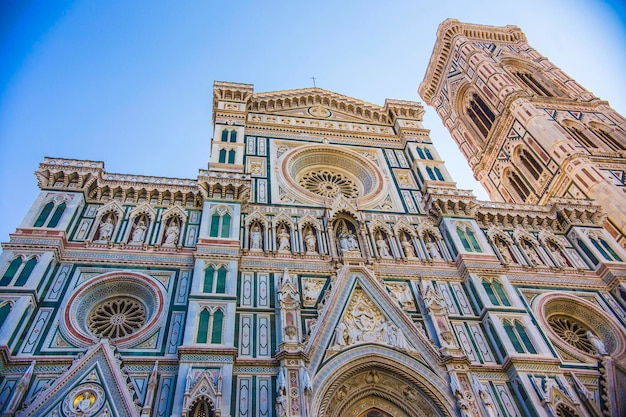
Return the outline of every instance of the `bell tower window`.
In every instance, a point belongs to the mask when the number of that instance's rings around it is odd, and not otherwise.
[[[525,202],[530,194],[530,192],[523,180],[519,177],[517,173],[513,172],[509,172],[507,176],[508,177],[508,181],[511,186],[519,197],[521,202]]]
[[[516,72],[515,74],[518,79],[527,87],[533,91],[537,96],[551,97],[554,95],[544,86],[531,74],[523,72]]]
[[[615,138],[609,133],[603,129],[599,128],[594,128],[593,131],[597,137],[598,136],[601,139],[613,150],[618,151],[622,150],[626,150],[626,147],[616,138]]]
[[[586,147],[591,148],[597,149],[598,147],[593,141],[584,134],[581,130],[576,127],[572,126],[565,126],[566,130],[582,145]]]
[[[474,93],[467,109],[467,113],[474,124],[483,136],[485,138],[487,137],[495,119],[495,115],[482,99],[481,97]]]
[[[520,161],[524,167],[532,176],[536,180],[538,180],[543,170],[543,168],[539,162],[534,158],[532,154],[525,150],[520,150],[519,157]]]

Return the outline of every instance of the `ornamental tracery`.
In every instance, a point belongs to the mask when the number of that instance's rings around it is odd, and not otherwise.
[[[553,315],[547,320],[553,330],[559,337],[572,346],[587,353],[592,354],[595,352],[591,342],[587,336],[588,328],[581,322],[569,316],[563,315]]]
[[[88,328],[94,335],[100,338],[104,337],[112,339],[128,336],[134,333],[144,325],[146,316],[145,308],[140,301],[131,297],[117,297],[115,298],[106,300],[98,305],[90,312],[88,320]]]
[[[306,173],[299,178],[299,184],[307,190],[324,197],[328,197],[332,198],[337,197],[340,193],[349,198],[355,198],[359,196],[359,188],[355,181],[343,174],[339,172],[332,171],[328,169],[322,169],[313,171]]]

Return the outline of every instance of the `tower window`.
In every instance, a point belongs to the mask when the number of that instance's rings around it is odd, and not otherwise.
[[[236,130],[232,130],[231,132],[230,130],[230,141],[231,143],[235,143],[237,140],[237,132]]]
[[[536,180],[538,180],[543,170],[542,165],[535,159],[533,155],[526,150],[521,150],[519,154],[519,158],[521,163],[532,176]]]
[[[66,206],[65,202],[63,202],[57,206],[53,214],[51,219],[48,224],[47,227],[55,227],[57,226],[60,219],[65,210]]]
[[[196,335],[196,343],[207,343],[210,335],[210,343],[215,344],[221,344],[222,342],[223,320],[224,314],[222,310],[218,308],[211,312],[205,307],[199,314],[197,334]]]
[[[486,138],[487,137],[495,119],[495,115],[478,94],[473,94],[472,99],[467,110],[468,117],[469,116],[482,135]]]
[[[537,353],[522,323],[517,320],[514,320],[514,324],[508,321],[504,321],[503,326],[517,353],[530,353],[534,354]]]
[[[537,95],[547,97],[551,97],[554,95],[550,91],[534,78],[532,74],[520,72],[514,73],[520,81],[529,88]]]
[[[231,215],[223,207],[214,212],[211,217],[211,222],[209,234],[210,237],[230,238],[230,233]]]
[[[226,163],[227,153],[228,152],[224,149],[220,149],[219,154],[219,160],[218,158],[219,163]]]
[[[228,130],[224,129],[223,131],[222,129],[221,140],[223,142],[227,142],[228,140]]]
[[[479,244],[472,230],[466,224],[461,226],[457,226],[456,230],[459,238],[466,252],[482,252]]]
[[[11,281],[16,274],[18,270],[21,266],[23,262],[23,260],[20,256],[12,260],[4,274],[0,280],[0,286],[8,286]]]
[[[626,150],[626,148],[619,140],[615,138],[609,133],[602,129],[598,128],[593,128],[593,132],[601,139],[613,150],[619,151],[620,150]]]
[[[236,154],[235,150],[230,149],[228,153],[228,163],[230,164],[234,164],[235,162],[235,158]]]
[[[509,183],[514,190],[520,198],[521,202],[525,202],[530,194],[530,192],[528,188],[521,178],[514,172],[509,172],[507,175]]]
[[[591,148],[597,149],[598,147],[593,141],[584,134],[581,130],[574,126],[565,126],[566,130],[582,145],[586,147]]]
[[[54,203],[51,201],[45,205],[37,219],[34,225],[34,227],[42,227],[48,218],[50,214],[50,213],[54,207]]]
[[[19,275],[15,283],[15,286],[24,286],[26,282],[30,276],[37,263],[37,259],[33,257],[29,260],[26,263]]]
[[[497,306],[498,305],[510,306],[511,305],[502,286],[500,282],[496,280],[491,281],[483,280],[482,284],[492,304]]]

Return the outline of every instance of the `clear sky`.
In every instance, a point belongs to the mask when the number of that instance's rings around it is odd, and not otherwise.
[[[251,83],[257,92],[312,87],[311,76],[317,77],[317,86],[380,105],[388,98],[420,101],[416,90],[423,77],[434,45],[437,26],[449,16],[467,22],[494,25],[516,24],[525,32],[532,46],[588,89],[626,116],[626,7],[623,3],[594,0],[458,1],[259,1],[176,1],[0,0],[0,241],[7,241],[39,193],[33,173],[44,156],[104,161],[107,172],[191,178],[207,166],[211,131],[212,84],[216,80]],[[488,199],[433,110],[427,107],[425,125],[459,187],[473,190],[480,199]]]

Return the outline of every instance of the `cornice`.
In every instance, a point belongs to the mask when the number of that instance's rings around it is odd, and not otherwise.
[[[420,95],[428,105],[432,105],[432,100],[440,86],[442,79],[445,75],[446,71],[454,45],[460,36],[469,39],[491,42],[506,43],[518,43],[527,41],[526,37],[519,27],[511,25],[501,27],[472,24],[463,23],[455,19],[448,19],[439,25],[437,33],[437,38],[427,69],[424,79],[420,85],[418,91]]]

